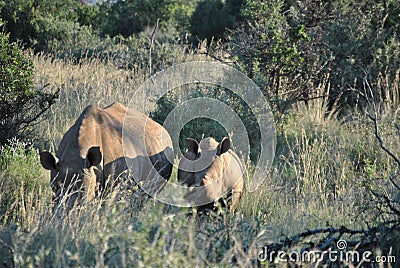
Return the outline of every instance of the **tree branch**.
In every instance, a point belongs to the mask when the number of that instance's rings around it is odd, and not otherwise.
[[[385,146],[381,137],[379,134],[379,130],[376,117],[377,117],[375,113],[375,117],[371,116],[368,112],[366,112],[367,116],[373,121],[374,127],[374,132],[375,136],[379,143],[382,150],[384,150],[396,163],[400,168],[400,160]],[[400,186],[394,181],[392,176],[390,174],[389,179],[390,181],[396,189],[400,191]],[[395,214],[400,215],[397,210],[396,210]],[[399,130],[397,126],[396,127],[396,128],[399,133]]]

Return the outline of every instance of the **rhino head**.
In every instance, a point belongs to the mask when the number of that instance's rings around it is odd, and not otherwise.
[[[78,201],[91,201],[94,197],[97,178],[101,176],[101,169],[100,165],[102,158],[102,154],[100,151],[100,147],[91,147],[87,152],[86,157],[79,157],[80,154],[68,155],[64,155],[60,161],[56,161],[56,158],[49,152],[40,152],[40,157],[41,165],[46,169],[51,171],[50,177],[51,186],[53,193],[53,202],[55,206],[63,204],[70,208]]]
[[[238,157],[230,148],[230,138],[225,136],[220,143],[216,142],[213,138],[208,138],[204,139],[199,143],[193,139],[187,139],[187,150],[184,155],[179,164],[178,175],[178,180],[179,184],[193,187],[185,197],[189,201],[196,204],[199,208],[204,205],[209,208],[209,204],[215,205],[220,198],[229,192],[234,194],[232,197],[232,205],[231,210],[233,211],[238,202],[243,190],[243,181],[242,177],[243,169]]]
[[[186,185],[190,187],[195,186],[200,186],[205,185],[205,181],[209,184],[210,177],[217,178],[222,176],[224,169],[224,163],[220,160],[220,156],[225,153],[230,149],[230,141],[229,137],[225,137],[219,144],[212,138],[207,138],[198,143],[195,139],[187,138],[187,150],[184,155],[179,164],[178,175],[178,182],[182,185]]]

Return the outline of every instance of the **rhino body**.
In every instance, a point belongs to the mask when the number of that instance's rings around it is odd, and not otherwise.
[[[226,137],[219,143],[212,138],[203,139],[200,143],[193,139],[187,139],[187,146],[188,148],[179,164],[178,175],[178,180],[179,184],[188,186],[193,188],[186,196],[187,200],[196,204],[200,210],[208,208],[214,208],[224,195],[231,195],[232,201],[230,208],[232,213],[237,206],[243,192],[244,187],[243,176],[243,167],[239,158],[235,152],[230,149],[230,137]]]
[[[51,184],[54,194],[54,201],[59,203],[62,198],[69,201],[69,206],[73,205],[77,200],[91,200],[99,193],[104,193],[109,185],[113,185],[115,179],[127,169],[138,184],[145,185],[151,185],[151,189],[144,189],[155,195],[164,185],[169,178],[172,171],[173,151],[172,142],[166,130],[160,125],[139,112],[132,109],[128,109],[121,104],[117,102],[103,109],[95,105],[87,106],[75,123],[66,133],[61,141],[56,155],[58,162],[50,152],[40,152],[41,166],[51,171]]]

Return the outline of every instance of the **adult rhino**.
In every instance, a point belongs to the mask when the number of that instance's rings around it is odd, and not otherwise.
[[[232,201],[229,209],[233,212],[237,206],[243,192],[244,187],[243,174],[243,167],[239,158],[235,152],[230,149],[230,138],[225,136],[219,144],[211,137],[203,139],[199,144],[195,139],[187,138],[187,150],[184,155],[179,164],[178,171],[178,183],[182,185],[186,185],[194,188],[185,196],[188,201],[196,204],[200,210],[208,208],[215,208],[218,203],[224,195],[231,195]]]
[[[121,104],[117,102],[103,109],[95,105],[91,105],[84,109],[81,115],[65,134],[60,143],[56,156],[58,160],[49,152],[40,152],[40,159],[42,166],[46,169],[51,171],[51,184],[54,194],[53,202],[67,201],[68,209],[78,200],[90,201],[99,193],[104,192],[108,185],[112,185],[117,177],[127,169],[139,185],[146,185],[153,187],[145,190],[154,194],[162,188],[171,175],[172,169],[172,163],[174,156],[172,142],[168,133],[163,127],[136,110],[128,109]]]

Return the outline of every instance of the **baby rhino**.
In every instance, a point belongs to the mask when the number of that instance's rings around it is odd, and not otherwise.
[[[225,195],[232,196],[232,201],[230,207],[232,213],[237,206],[243,191],[244,186],[243,177],[243,167],[237,154],[230,149],[230,138],[226,137],[219,143],[212,138],[203,139],[199,144],[195,139],[187,138],[187,150],[179,164],[178,177],[179,184],[194,188],[184,197],[190,202],[195,204],[201,210],[205,208],[215,208]]]

